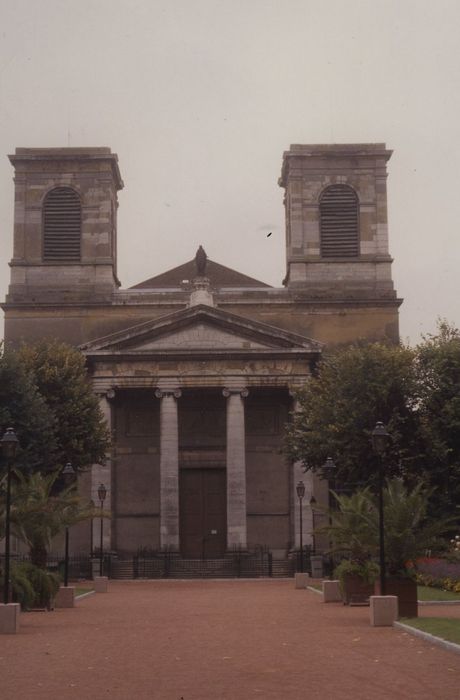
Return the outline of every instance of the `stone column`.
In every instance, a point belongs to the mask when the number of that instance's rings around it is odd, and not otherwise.
[[[297,494],[296,487],[299,481],[303,481],[305,488],[305,496],[302,502],[302,538],[304,546],[313,544],[313,515],[310,500],[314,492],[313,485],[313,475],[311,471],[305,472],[301,461],[293,462],[292,469],[292,485],[294,540],[294,546],[297,550],[300,546],[300,502]],[[300,407],[297,398],[293,397],[293,413],[299,412]]]
[[[104,464],[93,464],[91,475],[91,498],[97,508],[100,504],[98,493],[98,487],[102,483],[106,486],[107,494],[104,503],[104,510],[108,511],[112,511],[112,466],[111,451],[109,450],[106,455]],[[112,436],[112,401],[115,396],[115,391],[111,389],[104,393],[98,394],[100,408],[108,428],[111,438]],[[104,517],[103,528],[103,546],[105,551],[109,551],[112,547],[111,534],[111,519]],[[101,524],[101,519],[97,517],[92,520],[93,549],[99,548],[100,544]]]
[[[181,395],[180,389],[159,389],[155,390],[155,396],[161,400],[160,411],[160,547],[173,551],[179,552],[179,448],[177,400]]]
[[[227,545],[228,549],[240,548],[245,549],[247,545],[246,483],[244,398],[248,396],[248,389],[241,388],[224,388],[223,393],[227,400],[227,437],[226,456],[227,478]]]

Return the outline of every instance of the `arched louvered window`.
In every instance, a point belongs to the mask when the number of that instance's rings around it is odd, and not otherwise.
[[[355,257],[359,255],[359,233],[358,200],[356,193],[351,187],[344,185],[331,185],[324,190],[320,202],[320,223],[321,257]]]
[[[79,196],[73,189],[66,187],[57,187],[49,192],[45,200],[43,210],[43,260],[49,262],[55,261],[70,262],[80,260],[81,250],[81,204]]]

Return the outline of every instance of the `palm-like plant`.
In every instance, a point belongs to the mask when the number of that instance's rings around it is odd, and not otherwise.
[[[42,568],[46,568],[47,554],[52,539],[66,528],[81,521],[96,516],[96,510],[91,504],[83,501],[76,491],[74,485],[67,486],[57,492],[55,485],[61,473],[43,474],[37,472],[26,476],[17,471],[12,493],[11,527],[15,535],[28,546],[32,563]]]
[[[427,509],[431,492],[421,481],[412,488],[406,487],[401,479],[395,478],[387,482],[384,492],[385,549],[388,571],[389,575],[396,575],[405,574],[409,564],[415,565],[416,559],[428,550],[443,548],[445,542],[443,538],[453,528],[456,519],[452,517],[434,520],[427,517]]]
[[[320,530],[327,533],[331,542],[331,553],[341,553],[357,564],[361,564],[369,560],[375,552],[377,542],[375,528],[375,515],[370,488],[366,488],[349,495],[342,495],[332,492],[336,502],[336,507],[328,511],[330,524]]]
[[[429,519],[427,512],[431,491],[421,482],[412,487],[406,486],[401,478],[395,478],[387,481],[384,491],[384,518],[385,556],[388,574],[393,576],[407,574],[408,566],[415,563],[417,558],[429,550],[442,548],[445,543],[443,539],[454,526],[456,518]],[[349,496],[334,494],[338,507],[329,511],[330,525],[321,529],[329,535],[332,546],[331,552],[342,552],[353,564],[362,565],[377,557],[379,546],[378,526],[379,518],[376,498],[368,487]]]

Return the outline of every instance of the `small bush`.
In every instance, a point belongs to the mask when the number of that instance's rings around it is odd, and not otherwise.
[[[372,584],[376,579],[379,573],[379,566],[371,560],[359,562],[347,559],[345,559],[334,569],[334,576],[340,581],[340,585],[343,590],[345,576],[357,576],[367,583]]]

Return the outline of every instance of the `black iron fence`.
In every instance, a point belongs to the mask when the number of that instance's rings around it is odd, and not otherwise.
[[[69,556],[69,578],[73,580],[84,579],[91,579],[93,576],[93,561],[89,555]],[[64,577],[64,565],[65,559],[64,555],[52,553],[47,556],[47,569],[60,575],[63,580]],[[29,554],[13,554],[11,557],[11,565],[18,564],[24,562],[31,562]],[[105,560],[107,566],[110,566],[110,559],[108,556]],[[4,555],[0,555],[0,567],[2,564]]]
[[[167,550],[139,549],[135,555],[128,553],[104,553],[103,574],[113,579],[148,579],[225,578],[291,577],[296,572],[303,571],[311,574],[311,557],[313,553],[309,546],[304,546],[302,553],[298,550],[293,552],[285,558],[275,558],[269,548],[259,547],[250,551],[244,550],[231,551],[221,558],[209,559],[187,559]],[[93,557],[82,554],[69,557],[69,578],[74,581],[81,579],[90,579],[99,574],[100,561],[98,556]],[[64,555],[60,553],[52,553],[48,555],[47,568],[64,578]],[[326,555],[323,559],[323,570],[326,577],[332,574],[334,564]],[[12,555],[12,562],[31,561],[28,554]],[[0,569],[3,557],[0,553]]]
[[[185,559],[172,552],[143,549],[138,551],[135,556],[120,556],[112,561],[111,574],[113,578],[155,579],[210,578],[250,578],[284,576],[292,576],[295,569],[295,562],[291,559],[274,559],[272,552],[265,548],[260,548],[253,551],[235,551],[227,553],[224,557],[213,559]]]

